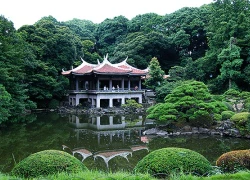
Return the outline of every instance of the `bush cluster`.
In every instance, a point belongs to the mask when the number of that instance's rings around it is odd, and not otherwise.
[[[122,104],[122,107],[127,109],[128,110],[134,111],[135,110],[144,107],[142,105],[138,103],[133,99],[128,99],[127,101],[126,99],[126,104]]]
[[[223,120],[227,120],[231,118],[235,113],[236,112],[230,111],[224,111],[221,113],[222,119]]]
[[[234,122],[236,126],[236,128],[238,128],[240,130],[241,134],[245,135],[246,134],[250,134],[250,129],[248,127],[249,123],[249,119],[250,113],[248,112],[240,112],[242,113],[238,113],[232,116],[230,120]]]
[[[248,169],[250,170],[250,149],[248,150],[241,150],[231,151],[223,154],[217,159],[216,164],[218,166],[222,168],[222,170],[227,171],[234,171],[247,168]]]
[[[87,168],[83,163],[73,156],[65,152],[56,150],[46,150],[44,151],[43,151],[32,154],[20,162],[12,169],[11,174],[15,176],[28,178],[35,177],[45,176],[58,173],[61,172],[71,173],[75,173],[85,171],[87,170]]]
[[[197,175],[204,175],[208,173],[212,168],[210,163],[205,157],[198,153],[189,149],[179,148],[169,147],[171,148],[164,148],[151,152],[140,161],[137,164],[134,169],[135,172],[146,173],[148,173],[155,176],[161,175],[163,174],[167,176],[173,173],[177,173],[181,172],[186,173],[191,173]]]

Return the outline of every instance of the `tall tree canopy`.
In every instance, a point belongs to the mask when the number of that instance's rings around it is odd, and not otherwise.
[[[147,68],[150,61],[153,57],[156,57],[160,59],[165,59],[164,63],[162,64],[170,68],[171,64],[168,61],[172,55],[169,57],[166,56],[166,51],[169,51],[168,46],[169,48],[169,42],[168,38],[161,33],[155,32],[154,31],[147,34],[145,34],[141,32],[133,33],[128,35],[124,42],[118,44],[116,48],[115,47],[114,57],[114,61],[118,61],[125,58],[127,56],[129,57],[129,61],[135,66],[142,69]]]
[[[74,18],[75,19],[70,20],[65,22],[65,25],[69,27],[74,33],[75,34],[82,40],[89,40],[93,42],[95,42],[96,41],[95,36],[95,31],[97,27],[97,24],[95,24],[91,21],[87,20],[82,20]]]
[[[236,40],[233,38],[231,38],[229,44],[228,48],[223,49],[219,55],[218,56],[218,61],[221,63],[220,74],[218,77],[221,81],[226,80],[228,80],[228,88],[231,89],[232,87],[232,83],[233,83],[238,79],[241,77],[241,72],[240,72],[243,61],[243,59],[240,59],[240,48],[232,43]],[[234,85],[235,87],[235,84]]]
[[[49,17],[45,17],[35,23],[35,25],[21,27],[18,31],[19,33],[29,44],[30,51],[32,51],[33,57],[32,57],[26,61],[24,68],[26,71],[26,80],[29,85],[29,95],[32,100],[38,103],[38,107],[48,107],[49,102],[53,99],[57,99],[59,100],[65,95],[68,83],[68,80],[60,75],[61,73],[61,69],[63,68],[67,69],[72,66],[75,61],[83,54],[82,50],[83,50],[82,44],[80,40],[68,27],[61,24],[55,19],[50,16]]]
[[[218,81],[218,77],[225,77],[225,72],[229,69],[225,68],[231,66],[230,71],[237,66],[237,70],[242,76],[242,78],[235,79],[235,83],[242,89],[247,88],[249,91],[249,71],[250,67],[249,61],[250,57],[250,43],[249,39],[250,29],[249,23],[250,24],[250,0],[217,0],[209,6],[210,15],[206,30],[209,42],[209,49],[201,63],[205,64],[204,65],[204,71],[208,74],[212,74],[217,82],[213,81],[211,82],[217,84],[213,90],[216,91],[221,91],[225,90],[229,86],[223,86],[225,87],[220,89],[217,87],[222,87],[222,82]],[[237,61],[237,65],[235,64],[236,62],[229,64],[229,62],[224,62],[225,58],[225,53],[229,51],[228,46],[228,42],[232,42],[232,38],[234,40],[232,44],[236,45],[238,48],[234,50],[240,53],[237,59],[242,59],[242,62]],[[230,56],[234,56],[232,51]]]
[[[2,116],[0,119],[4,122],[9,115],[16,116],[23,113],[27,109],[35,108],[35,104],[29,99],[28,93],[28,85],[25,81],[25,74],[24,65],[27,57],[29,57],[30,53],[27,49],[28,45],[16,32],[14,28],[13,23],[2,16],[0,16],[0,74],[1,100],[0,111],[2,112],[0,116]]]
[[[123,16],[119,16],[112,19],[106,19],[98,25],[98,26],[95,33],[96,34],[97,46],[99,54],[104,55],[108,53],[109,53],[111,57],[113,56],[113,52],[116,45],[123,40],[123,39],[127,33],[127,25],[128,19]]]

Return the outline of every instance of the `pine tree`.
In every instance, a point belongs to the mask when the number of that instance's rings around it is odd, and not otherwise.
[[[160,86],[164,79],[164,74],[165,74],[163,70],[162,70],[158,60],[155,56],[154,58],[151,59],[149,67],[149,75],[146,79],[144,85],[145,83],[146,87],[150,88],[155,90],[156,87]]]

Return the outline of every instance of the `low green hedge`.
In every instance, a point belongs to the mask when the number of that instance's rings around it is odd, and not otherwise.
[[[241,150],[231,151],[223,154],[217,159],[216,164],[217,166],[221,167],[223,171],[235,171],[243,169],[247,169],[250,170],[250,149],[248,150]]]
[[[86,166],[83,163],[73,156],[65,152],[56,150],[46,150],[44,151],[43,151],[32,154],[20,162],[12,169],[11,174],[15,176],[29,178],[34,177],[47,176],[51,174],[55,174],[59,172],[75,173],[84,171],[88,170]]]
[[[167,176],[173,173],[177,173],[181,172],[186,173],[190,173],[196,175],[205,175],[210,172],[211,169],[212,171],[212,167],[210,163],[205,157],[198,153],[194,151],[187,149],[170,147],[172,148],[165,148],[154,151],[150,153],[146,156],[140,161],[138,163],[134,169],[135,172],[144,173],[148,173],[155,176],[161,175]]]

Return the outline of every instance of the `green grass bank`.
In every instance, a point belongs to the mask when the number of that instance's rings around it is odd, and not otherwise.
[[[108,173],[101,172],[97,171],[86,171],[88,172],[83,172],[74,174],[60,173],[56,175],[51,175],[46,177],[32,178],[32,180],[70,180],[122,180],[142,180],[140,179],[147,180],[158,180],[148,174],[134,174],[126,172]],[[199,177],[190,175],[176,174],[172,174],[169,178],[169,180],[230,180],[249,180],[250,178],[250,171],[241,171],[243,172],[238,172],[234,174],[220,174],[214,175],[207,177]],[[3,180],[26,180],[28,179],[11,176],[9,176],[5,174],[0,174],[0,179]]]

